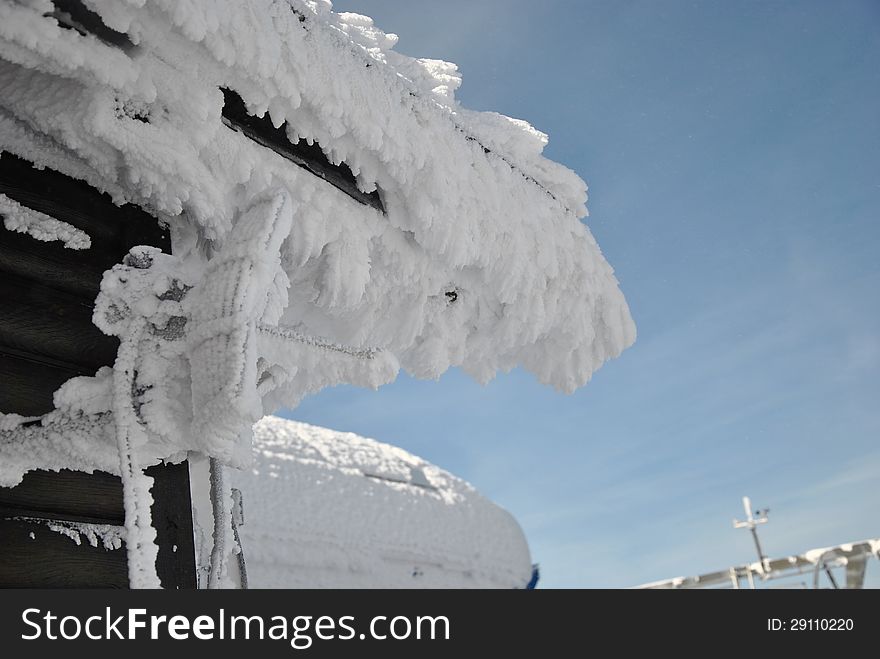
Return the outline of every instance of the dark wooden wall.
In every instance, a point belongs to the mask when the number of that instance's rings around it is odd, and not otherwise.
[[[39,170],[26,161],[6,152],[0,156],[0,192],[21,204],[71,224],[89,234],[92,244],[88,250],[69,250],[59,242],[45,242],[0,227],[0,411],[35,416],[53,410],[52,394],[64,381],[77,375],[93,375],[101,366],[114,364],[118,341],[101,333],[90,321],[103,272],[120,261],[133,245],[153,245],[170,252],[170,237],[151,215],[134,205],[117,206],[106,196],[85,183],[48,169]],[[84,538],[80,545],[47,527],[51,520],[123,525],[122,484],[117,476],[64,471],[59,473],[38,471],[27,474],[21,486],[0,489],[0,587],[128,587],[125,548],[111,551],[92,547]],[[146,472],[154,478],[152,511],[159,546],[158,573],[165,588],[194,588],[196,584],[188,468],[186,464],[155,466]]]

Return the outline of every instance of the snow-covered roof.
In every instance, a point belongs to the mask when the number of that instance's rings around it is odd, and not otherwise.
[[[417,377],[435,377],[458,365],[482,382],[519,364],[565,392],[584,384],[599,366],[634,342],[635,328],[613,272],[584,223],[586,186],[574,172],[541,156],[547,137],[519,119],[463,109],[453,95],[462,80],[451,63],[406,57],[392,50],[396,39],[357,14],[335,14],[326,0],[125,0],[112,3],[84,0],[101,29],[85,29],[49,0],[0,4],[0,148],[85,181],[119,201],[137,202],[172,227],[173,255],[142,253],[105,275],[94,323],[123,340],[120,358],[137,380],[117,388],[144,392],[122,425],[133,428],[132,446],[144,445],[137,424],[169,445],[154,454],[170,453],[187,436],[193,447],[232,463],[246,461],[248,444],[237,440],[263,414],[295,405],[304,394],[342,381],[375,387],[394,378],[400,366]],[[253,115],[265,115],[289,142],[316,143],[332,163],[346,163],[363,194],[376,192],[381,204],[363,204],[229,122],[223,111],[232,91]]]
[[[0,3],[0,150],[82,181],[122,202],[138,204],[170,227],[172,255],[153,247],[137,247],[103,275],[92,321],[121,342],[113,368],[69,380],[54,394],[55,411],[35,420],[0,414],[0,483],[13,484],[32,468],[108,469],[123,476],[130,583],[135,587],[158,585],[146,466],[195,451],[227,465],[246,466],[251,459],[250,429],[259,418],[326,386],[345,383],[376,387],[392,380],[401,367],[417,377],[435,377],[458,365],[482,382],[520,364],[560,390],[572,391],[635,340],[634,325],[614,275],[584,223],[586,186],[575,173],[541,156],[547,137],[522,121],[462,108],[453,95],[461,80],[453,64],[404,56],[392,50],[396,39],[356,14],[334,14],[327,0],[22,0]],[[6,225],[35,237],[88,251],[89,235],[20,207],[16,198],[0,200]],[[463,489],[439,487],[435,513],[441,517]]]
[[[254,427],[254,468],[233,474],[232,481],[243,492],[244,524],[240,530],[250,586],[260,588],[384,587],[389,588],[524,588],[531,576],[530,553],[521,529],[511,515],[476,492],[472,486],[453,475],[401,449],[371,439],[275,417],[266,417]]]

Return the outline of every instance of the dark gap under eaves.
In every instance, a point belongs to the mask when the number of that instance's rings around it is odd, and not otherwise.
[[[127,34],[116,31],[105,25],[99,14],[86,7],[81,0],[52,0],[55,11],[47,14],[55,19],[61,27],[75,30],[83,35],[90,34],[108,44],[124,50],[129,50],[134,46]]]
[[[358,188],[355,176],[346,163],[334,164],[330,162],[318,143],[308,144],[304,139],[294,143],[289,140],[287,132],[287,122],[278,127],[273,126],[268,114],[260,117],[249,114],[242,98],[235,91],[221,87],[224,97],[224,104],[222,115],[225,124],[235,130],[239,131],[252,140],[274,151],[283,157],[326,181],[358,202],[385,213],[385,209],[378,190],[368,193],[364,192]]]

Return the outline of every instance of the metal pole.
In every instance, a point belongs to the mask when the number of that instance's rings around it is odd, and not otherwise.
[[[764,554],[758,536],[756,528],[758,524],[767,523],[768,519],[766,515],[766,511],[758,511],[759,516],[757,518],[752,514],[751,502],[748,496],[744,496],[742,500],[746,517],[745,521],[739,521],[734,518],[734,528],[748,528],[752,535],[760,563],[760,572],[763,578],[769,573],[769,563],[767,558]]]
[[[767,572],[767,559],[762,550],[756,528],[754,525],[750,529],[759,558],[760,564],[763,572]]]

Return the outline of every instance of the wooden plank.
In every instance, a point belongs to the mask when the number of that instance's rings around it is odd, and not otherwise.
[[[109,551],[102,546],[92,547],[84,538],[78,546],[71,538],[51,530],[45,524],[22,520],[0,519],[0,549],[2,556],[0,563],[0,588],[128,588],[128,575],[125,547]]]
[[[119,477],[100,471],[89,474],[65,469],[57,472],[39,470],[28,472],[20,484],[13,488],[0,488],[0,503],[4,516],[17,516],[71,520],[118,525],[124,525],[124,511],[121,481]]]
[[[79,298],[43,285],[35,281],[11,275],[0,278],[0,298],[4,301],[5,311],[0,316],[0,346],[14,348],[18,354],[25,353],[35,361],[51,358],[50,363],[63,362],[93,372],[102,366],[114,364],[119,342],[117,338],[105,335],[92,322],[92,305]]]
[[[13,488],[0,488],[0,516],[6,518],[21,517],[118,525],[124,525],[124,513],[121,480],[116,476],[100,472],[89,474],[67,470],[56,472],[36,471],[26,474],[21,484]],[[189,471],[187,462],[170,465],[158,465],[148,468],[145,472],[155,480],[151,491],[154,501],[151,511],[159,549],[157,559],[157,571],[164,588],[192,589],[196,587],[196,574],[194,558],[193,526],[189,494]],[[79,550],[68,546],[68,551],[75,552]]]
[[[234,91],[223,87],[224,103],[222,116],[227,126],[242,133],[263,146],[271,149],[283,157],[323,179],[358,202],[372,207],[384,213],[385,209],[378,191],[366,193],[357,188],[356,178],[347,164],[342,163],[338,165],[331,163],[317,142],[310,145],[304,140],[293,143],[287,138],[287,122],[276,128],[267,114],[263,118],[248,114],[244,100]]]
[[[115,205],[109,195],[97,190],[84,181],[75,179],[48,168],[38,169],[31,163],[8,152],[3,152],[0,158],[0,192],[27,207],[68,223],[86,232],[92,239],[92,250],[117,257],[112,262],[118,262],[131,247],[138,245],[154,245],[170,253],[170,238],[167,228],[161,227],[156,218],[134,204]]]
[[[13,488],[0,488],[0,515],[4,518],[23,517],[50,520],[60,520],[124,526],[124,515],[121,479],[116,476],[102,472],[91,474],[66,470],[58,472],[36,471],[26,474],[21,484]],[[196,587],[196,574],[194,558],[193,527],[189,493],[189,472],[187,461],[177,464],[152,466],[145,472],[155,480],[151,491],[154,501],[151,511],[159,549],[157,559],[157,571],[164,588],[192,589]],[[80,548],[63,546],[69,552],[77,552]],[[75,561],[69,568],[78,569]],[[4,579],[0,575],[0,586]],[[63,579],[75,578],[68,575]]]
[[[94,371],[90,372],[86,369],[70,369],[48,365],[21,355],[13,354],[0,348],[0,412],[9,413],[16,413],[27,416],[42,415],[54,410],[52,394],[67,380],[78,375],[94,375]]]
[[[188,461],[177,464],[159,465],[148,468],[145,473],[155,479],[151,492],[154,500],[151,510],[153,523],[157,536],[156,540],[159,548],[156,565],[157,573],[164,588],[193,589],[197,588]]]
[[[8,230],[0,225],[0,273],[24,276],[43,283],[48,286],[77,295],[91,302],[96,298],[104,271],[122,259],[122,255],[102,255],[91,250],[72,250],[65,248],[61,242],[41,242],[27,235]]]

